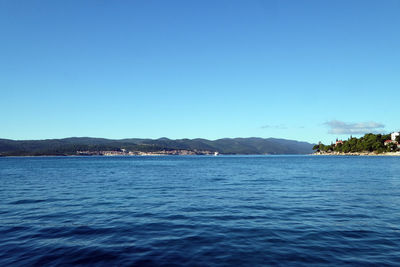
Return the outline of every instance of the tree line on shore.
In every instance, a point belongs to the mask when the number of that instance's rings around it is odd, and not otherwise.
[[[395,137],[397,142],[392,142],[385,145],[385,140],[391,140],[391,135],[389,134],[381,135],[383,134],[379,134],[367,133],[363,137],[357,138],[351,136],[348,140],[344,141],[338,141],[329,145],[325,145],[320,142],[312,148],[313,150],[325,152],[339,152],[343,153],[366,152],[374,152],[379,153],[399,151],[398,144],[400,141],[400,136]]]
[[[312,148],[314,144],[292,140],[279,139],[273,138],[225,138],[214,140],[200,139],[170,139],[166,138],[152,139],[129,138],[127,139],[113,139],[82,137],[71,137],[73,138],[37,140],[20,140],[0,139],[0,156],[31,156],[54,155],[82,155],[78,152],[89,152],[86,154],[91,154],[91,152],[112,151],[119,152],[123,150],[134,152],[146,152],[169,151],[177,150],[218,152],[221,154],[307,154],[312,153]]]

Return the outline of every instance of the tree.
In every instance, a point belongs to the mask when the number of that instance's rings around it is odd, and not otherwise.
[[[397,149],[397,144],[393,142],[391,144],[390,142],[387,146],[387,151],[389,152],[398,150]]]

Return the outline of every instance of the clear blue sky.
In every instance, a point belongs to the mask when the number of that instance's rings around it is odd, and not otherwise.
[[[83,136],[114,138],[143,137],[154,138],[165,137],[174,138],[273,137],[315,142],[330,142],[337,137],[344,138],[367,130],[388,132],[400,129],[399,103],[400,95],[400,1],[196,1],[32,1],[0,0],[0,138],[21,139],[38,139]]]

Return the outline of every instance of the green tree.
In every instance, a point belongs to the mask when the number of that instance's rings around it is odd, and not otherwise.
[[[387,146],[387,151],[389,152],[398,150],[397,149],[397,144],[393,142],[394,143],[389,143]]]

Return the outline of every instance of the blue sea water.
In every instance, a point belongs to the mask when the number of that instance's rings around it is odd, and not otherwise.
[[[0,158],[0,266],[60,266],[75,265],[118,266],[231,266],[280,265],[285,266],[336,265],[400,265],[400,157],[285,156],[169,156],[165,157],[66,157]]]

